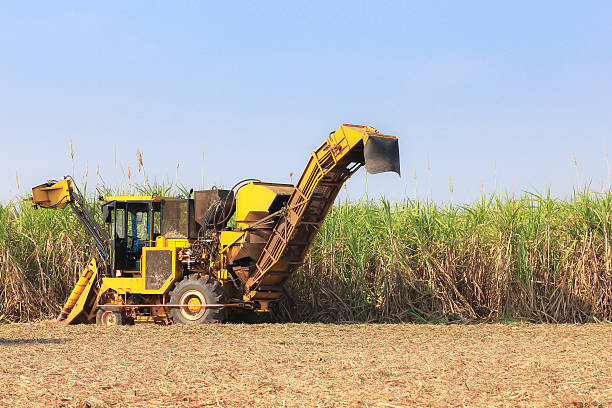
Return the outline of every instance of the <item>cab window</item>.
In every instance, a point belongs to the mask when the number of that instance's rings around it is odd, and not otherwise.
[[[125,238],[125,230],[124,226],[125,214],[125,210],[123,209],[116,209],[115,216],[115,230],[114,232],[118,238],[123,239]]]

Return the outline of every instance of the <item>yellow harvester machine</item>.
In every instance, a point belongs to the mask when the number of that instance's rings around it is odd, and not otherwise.
[[[197,191],[188,199],[152,196],[104,197],[102,207],[103,225],[99,224],[86,207],[82,196],[70,177],[33,188],[32,206],[61,209],[69,205],[93,238],[97,254],[85,268],[58,318],[67,323],[94,322],[104,325],[118,325],[140,321],[192,324],[223,321],[231,310],[267,311],[270,304],[282,296],[281,285],[303,262],[317,232],[329,211],[344,182],[363,165],[369,173],[400,172],[398,142],[396,137],[382,134],[370,127],[344,124],[312,153],[297,185],[269,183],[246,179],[229,190],[215,190]],[[235,215],[236,228],[230,229],[226,224]]]

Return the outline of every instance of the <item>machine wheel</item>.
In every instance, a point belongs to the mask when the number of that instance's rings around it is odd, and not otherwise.
[[[174,323],[187,324],[197,324],[221,322],[224,318],[224,311],[220,308],[206,308],[200,306],[207,304],[216,304],[223,303],[224,297],[224,293],[219,283],[207,276],[202,277],[198,274],[194,274],[185,278],[177,284],[173,291],[170,292],[170,304],[187,304],[191,306],[187,307],[174,307],[170,309],[170,316]]]
[[[113,308],[107,308],[103,309],[98,309],[96,316],[96,324],[104,326],[118,326],[124,324],[124,320],[122,312],[116,308],[112,309]]]

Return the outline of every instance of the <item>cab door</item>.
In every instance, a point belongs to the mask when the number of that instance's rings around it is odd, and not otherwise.
[[[151,235],[149,218],[150,216],[150,203],[134,202],[135,203],[128,202],[126,210],[126,241],[125,239],[126,252],[125,269],[129,271],[141,271],[141,260],[143,248],[151,246]]]

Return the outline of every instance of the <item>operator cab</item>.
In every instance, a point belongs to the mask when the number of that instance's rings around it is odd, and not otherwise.
[[[182,199],[152,196],[106,197],[106,201],[102,206],[102,210],[105,227],[110,239],[111,266],[112,276],[132,277],[141,276],[141,259],[144,247],[151,247],[156,246],[156,239],[161,235],[168,239],[191,240],[197,239],[203,227],[196,219],[196,212],[200,211],[209,218],[215,219],[226,215],[222,212],[218,214],[215,206],[214,217],[210,217],[206,211],[200,207],[205,204],[210,205],[204,198],[211,200],[219,194],[217,190],[204,192],[196,192],[196,199]]]
[[[213,229],[219,230],[225,228],[234,210],[234,196],[231,191],[214,189],[212,190],[196,191],[193,198],[184,199],[152,196],[132,196],[106,197],[106,201],[102,206],[104,224],[110,240],[111,276],[142,277],[141,259],[144,247],[156,247],[156,240],[161,235],[170,240],[195,240],[202,237],[205,231]]]
[[[115,199],[109,196],[109,200],[102,207],[105,225],[110,238],[111,262],[111,270],[115,271],[114,275],[123,276],[133,276],[141,271],[142,247],[154,246],[155,239],[160,235],[160,202],[152,200],[148,197],[137,197],[125,199]]]

